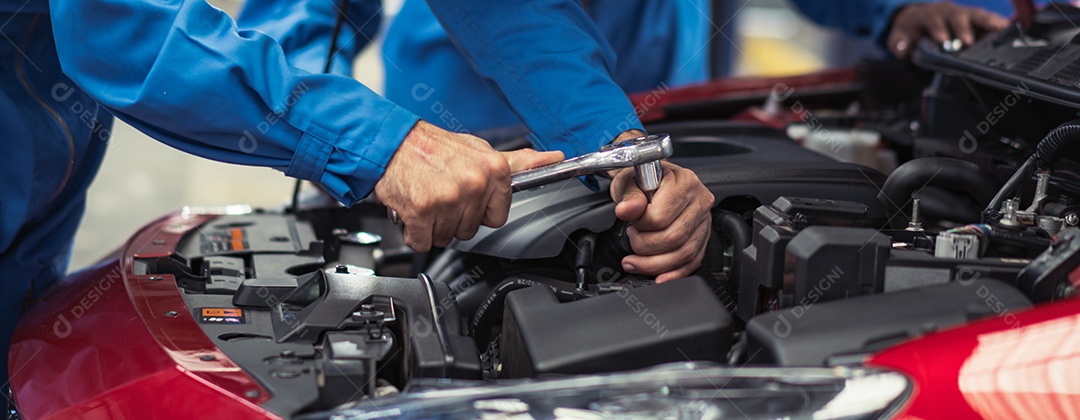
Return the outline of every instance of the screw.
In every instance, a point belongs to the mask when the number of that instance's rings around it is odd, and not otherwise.
[[[253,389],[245,392],[245,396],[248,398],[256,398],[260,396],[261,395],[260,391]]]
[[[1080,224],[1080,216],[1079,216],[1075,213],[1069,213],[1064,218],[1066,223],[1071,226],[1076,226],[1079,222]]]
[[[923,229],[919,220],[920,212],[920,199],[914,198],[912,205],[912,215],[911,220],[908,225],[907,230],[912,231],[922,231]]]
[[[164,313],[165,316],[170,317],[174,317],[178,316],[178,312],[174,311],[168,311]]]
[[[216,356],[208,354],[203,354],[205,355],[200,355],[199,358],[202,361],[212,361],[216,360]]]

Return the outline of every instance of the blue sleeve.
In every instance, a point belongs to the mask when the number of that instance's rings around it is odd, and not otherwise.
[[[819,24],[835,28],[850,36],[872,39],[879,43],[884,42],[894,13],[902,7],[920,0],[856,0],[834,1],[806,0],[791,0],[809,18]]]
[[[624,131],[631,129],[643,129],[634,109],[623,91],[611,78],[616,56],[579,2],[575,0],[456,0],[452,1],[429,1],[429,5],[455,44],[480,76],[490,84],[533,133],[535,147],[544,150],[561,150],[569,157],[594,152]]]
[[[236,23],[242,29],[254,29],[269,35],[281,45],[290,65],[313,73],[322,73],[335,21],[341,10],[341,0],[246,0]],[[377,0],[348,0],[341,32],[338,37],[337,49],[330,73],[351,76],[352,63],[361,50],[376,36],[381,22],[381,2]]]
[[[240,31],[226,14],[203,1],[168,0],[146,1],[118,0],[51,0],[54,33],[63,70],[84,90],[126,122],[172,147],[211,159],[230,163],[272,167],[290,176],[318,182],[339,201],[350,205],[370,193],[391,157],[418,118],[351,79],[342,76],[314,74],[289,66],[283,49],[270,37],[258,31]]]

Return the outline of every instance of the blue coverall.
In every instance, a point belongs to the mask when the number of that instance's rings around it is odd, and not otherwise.
[[[523,122],[500,97],[472,68],[468,60],[459,52],[426,2],[421,0],[406,0],[387,33],[382,52],[386,77],[386,97],[442,128],[460,132],[475,132],[519,125]],[[628,93],[641,92],[705,81],[708,75],[710,22],[710,0],[590,0],[585,2],[587,10],[617,55],[612,78]],[[813,20],[853,36],[883,40],[891,18],[896,9],[914,0],[851,0],[840,2],[813,0],[792,0],[794,5]],[[960,0],[956,3],[980,6],[1007,16],[1012,12],[1008,0]],[[732,42],[717,34],[710,42]],[[732,22],[715,22],[716,27],[721,27]]]

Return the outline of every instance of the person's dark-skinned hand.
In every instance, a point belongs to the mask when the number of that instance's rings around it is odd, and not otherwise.
[[[947,1],[930,3],[914,3],[903,7],[894,13],[887,41],[888,50],[899,59],[907,59],[920,39],[927,37],[939,44],[943,43],[951,39],[957,39],[966,46],[975,42],[977,33],[1004,29],[1009,23],[1006,18],[980,8],[958,5]]]
[[[629,223],[628,234],[634,254],[622,259],[622,269],[628,272],[646,275],[655,275],[658,283],[689,276],[699,268],[704,258],[705,249],[711,230],[711,208],[714,202],[714,196],[701,182],[694,172],[667,162],[662,162],[664,169],[661,185],[649,203],[645,193],[637,187],[633,167],[609,173],[612,178],[610,193],[616,204],[616,217]],[[620,135],[615,142],[644,136],[639,130],[631,130]]]
[[[455,238],[463,240],[472,239],[480,226],[499,227],[506,223],[511,201],[510,174],[563,160],[562,152],[539,152],[529,149],[498,153],[486,141],[470,135],[449,132],[421,120],[410,131],[391,159],[382,178],[375,184],[374,195],[382,203],[397,212],[403,224],[406,245],[419,252],[427,252],[432,246],[445,247]]]

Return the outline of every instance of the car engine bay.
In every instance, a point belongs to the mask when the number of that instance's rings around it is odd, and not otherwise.
[[[602,178],[600,193],[574,178],[515,193],[508,223],[500,229],[482,228],[476,237],[424,255],[411,251],[381,205],[366,202],[350,208],[304,202],[282,211],[253,210],[219,215],[186,234],[170,254],[133,257],[132,274],[174,281],[187,309],[213,344],[270,393],[262,408],[286,418],[367,418],[393,409],[419,416],[440,412],[422,402],[470,389],[495,406],[469,405],[454,415],[530,413],[538,417],[569,416],[567,409],[645,416],[689,410],[687,402],[711,400],[689,385],[683,390],[638,389],[626,395],[679,395],[669,407],[644,406],[589,388],[528,401],[526,386],[542,387],[545,381],[597,380],[607,384],[705,372],[742,381],[744,405],[714,406],[722,415],[746,411],[766,417],[820,410],[827,404],[807,384],[762,376],[744,379],[734,369],[753,366],[778,374],[801,367],[822,374],[819,386],[836,391],[868,376],[831,377],[839,366],[857,371],[867,355],[930,333],[993,317],[1008,325],[1014,313],[1043,303],[1075,297],[1080,280],[1080,194],[1080,45],[1069,19],[1080,17],[1076,8],[1050,9],[1040,12],[1029,27],[1014,26],[960,51],[923,42],[911,63],[871,62],[857,68],[789,78],[728,81],[633,96],[650,133],[668,133],[675,149],[670,161],[694,171],[715,197],[712,230],[704,264],[694,276],[657,285],[651,278],[622,272],[620,260],[633,252]],[[870,410],[875,416],[897,408],[887,404]]]

